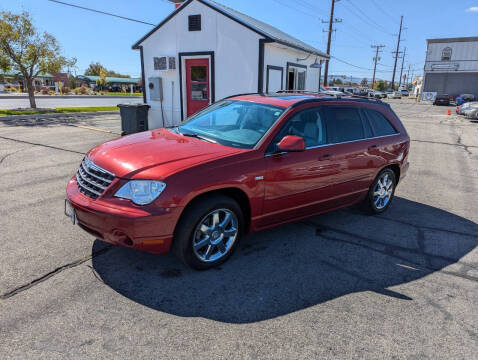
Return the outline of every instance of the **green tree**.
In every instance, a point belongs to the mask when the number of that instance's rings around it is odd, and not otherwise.
[[[84,75],[91,76],[100,76],[101,69],[106,71],[106,68],[105,68],[98,62],[95,63],[90,63],[89,67],[86,69]]]
[[[96,85],[101,88],[104,88],[107,84],[108,83],[106,79],[107,73],[106,69],[105,68],[101,68],[99,72],[99,77],[96,82]]]
[[[15,14],[11,12],[0,11],[0,69],[5,72],[12,70],[21,74],[25,83],[28,93],[31,108],[36,108],[33,81],[39,74],[60,72],[64,66],[72,66],[76,63],[76,59],[68,59],[60,55],[60,47],[53,36],[45,32],[40,34],[33,24],[30,16],[28,12],[23,12],[20,14]]]
[[[102,64],[98,62],[94,63],[92,62],[86,70],[84,75],[91,76],[100,76],[101,69],[105,70],[106,72],[106,76],[111,77],[130,78],[130,75],[124,75],[116,72],[112,70],[107,70]]]
[[[386,88],[386,82],[383,80],[378,80],[374,85],[373,89],[380,91],[384,91]]]

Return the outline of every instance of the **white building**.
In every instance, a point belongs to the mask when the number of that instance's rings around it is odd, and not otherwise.
[[[149,114],[149,128],[176,125],[187,117],[208,105],[225,97],[241,93],[254,93],[273,92],[283,89],[318,91],[319,69],[309,67],[313,63],[327,59],[327,55],[315,48],[267,24],[210,0],[186,0],[171,14],[132,47],[141,51],[142,74],[144,87],[144,99],[151,107]],[[182,2],[179,0],[170,0],[174,2]]]
[[[427,40],[427,52],[424,73],[424,81],[423,92],[435,92],[438,94],[446,94],[456,96],[463,93],[471,93],[478,97],[478,37],[463,37],[457,38],[431,39]]]

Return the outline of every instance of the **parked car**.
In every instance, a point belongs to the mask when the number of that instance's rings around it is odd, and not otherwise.
[[[66,189],[65,212],[73,222],[99,239],[114,244],[159,254],[173,250],[183,262],[196,269],[207,269],[218,265],[228,259],[244,234],[360,203],[372,214],[381,214],[389,208],[397,185],[404,177],[409,166],[408,159],[410,140],[404,126],[388,104],[359,98],[341,98],[293,94],[243,95],[224,99],[208,107],[174,129],[157,129],[122,137],[95,147],[86,154],[77,172],[70,180]]]
[[[373,90],[373,91],[369,93],[369,97],[375,98],[377,99],[381,99],[387,97],[387,94],[383,92],[375,90]]]
[[[393,91],[393,92],[387,94],[387,98],[397,99],[401,99],[402,96],[401,92],[397,91]]]
[[[470,118],[474,118],[473,115],[473,114],[478,107],[478,102],[475,102],[471,103],[467,103],[462,105],[462,109],[461,112],[465,117]]]
[[[456,104],[458,105],[462,105],[462,104],[475,101],[475,96],[472,94],[462,94],[456,98]]]
[[[474,106],[476,107],[471,107],[471,109],[466,111],[465,116],[469,119],[478,119],[478,106]]]
[[[409,91],[405,89],[401,89],[403,90],[400,90],[400,92],[402,96],[409,97]]]
[[[464,112],[470,109],[471,107],[478,106],[478,102],[469,102],[461,105],[457,105],[456,110],[457,114],[462,115],[464,115]]]
[[[436,95],[433,105],[444,105],[449,106],[450,104],[450,99],[448,94],[443,94],[439,95]]]

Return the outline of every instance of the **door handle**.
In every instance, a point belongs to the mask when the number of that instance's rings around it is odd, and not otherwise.
[[[321,155],[318,159],[320,161],[327,160],[331,158],[331,154],[323,154],[325,155]]]
[[[372,145],[368,147],[369,152],[371,150],[377,149],[379,147],[376,145]]]

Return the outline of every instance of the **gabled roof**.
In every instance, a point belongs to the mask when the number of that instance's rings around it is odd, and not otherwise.
[[[254,18],[230,8],[211,0],[195,0],[217,11],[227,17],[237,22],[251,30],[263,36],[267,39],[290,47],[299,50],[326,58],[330,58],[325,53],[298,39],[289,35],[282,31],[272,26]],[[146,39],[194,0],[186,0],[183,4],[172,13],[152,30],[133,45],[133,49],[138,49],[141,43]]]

